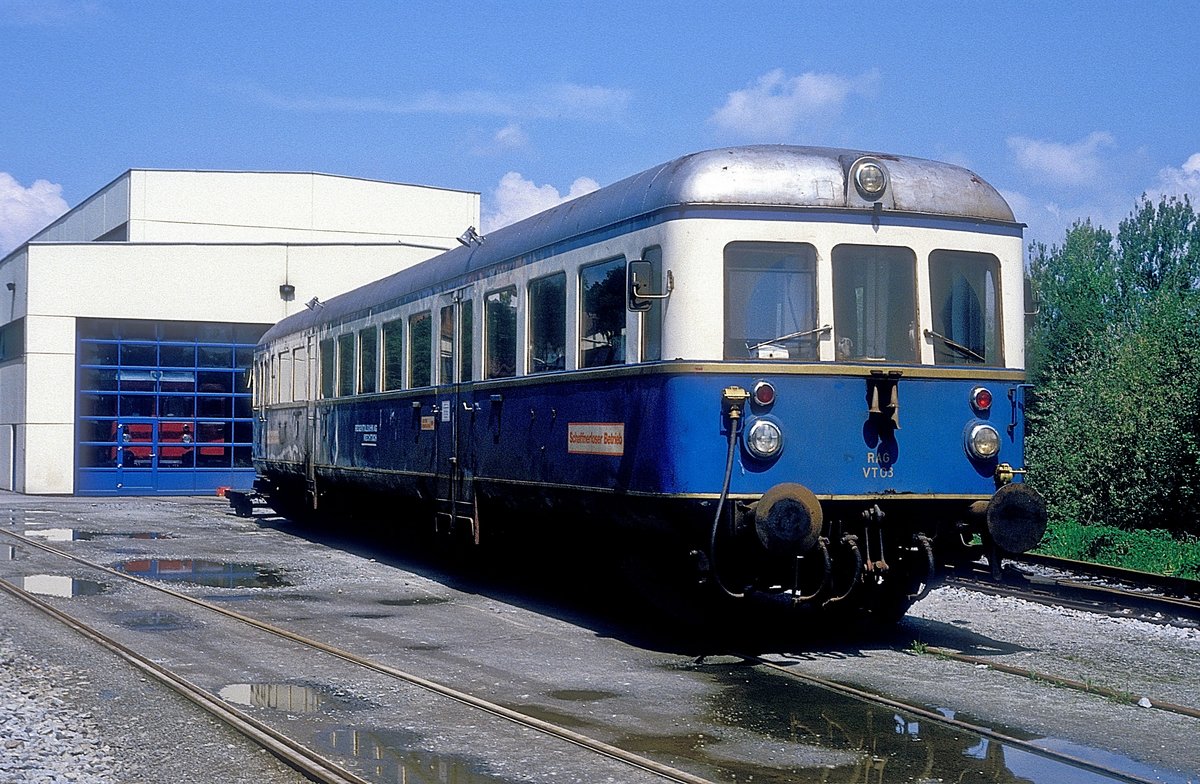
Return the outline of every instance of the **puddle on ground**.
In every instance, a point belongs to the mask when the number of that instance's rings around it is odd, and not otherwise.
[[[222,699],[233,704],[249,707],[276,710],[294,714],[314,713],[334,709],[357,709],[370,706],[368,701],[338,693],[330,687],[283,683],[242,683],[228,685],[218,690],[217,694]]]
[[[169,539],[174,537],[168,534],[157,532],[110,532],[83,530],[71,528],[41,528],[37,529],[27,529],[24,535],[54,542],[79,541],[91,541],[104,538],[112,538],[146,540]]]
[[[587,719],[542,705],[518,703],[500,703],[505,707],[548,723],[563,727],[576,729],[595,726],[595,723]]]
[[[83,579],[54,575],[31,575],[21,578],[20,585],[26,592],[39,595],[63,598],[71,598],[81,596],[92,596],[107,593],[110,589],[110,584]]]
[[[755,782],[897,781],[988,781],[1054,784],[1064,781],[1085,784],[1114,781],[1109,777],[1070,766],[1055,759],[882,706],[875,705],[742,666],[697,666],[722,687],[709,706],[711,721],[728,729],[714,735],[638,735],[621,738],[616,745],[652,756],[672,756],[716,766],[725,778],[742,779],[751,774]],[[1095,749],[1071,746],[1071,755],[1158,781],[1183,783],[1188,779]],[[1027,738],[1032,744],[1058,749],[1062,743],[1049,739]]]
[[[133,559],[118,563],[113,567],[130,575],[146,579],[173,582],[183,582],[207,587],[224,588],[274,588],[292,585],[285,577],[283,570],[260,564],[225,562],[191,559]]]
[[[375,601],[379,604],[391,607],[409,607],[444,604],[448,603],[452,600],[447,597],[431,596],[423,596],[421,597],[416,597],[397,599],[380,599]]]
[[[345,765],[364,777],[383,784],[413,784],[417,782],[453,782],[457,784],[512,784],[516,781],[528,781],[527,777],[512,779],[486,772],[483,764],[458,756],[438,754],[420,749],[421,738],[417,733],[400,730],[364,729],[349,727],[320,728],[315,735],[315,744],[325,754],[347,760]]]
[[[156,632],[162,632],[195,627],[194,623],[173,613],[162,611],[147,611],[143,612],[127,612],[116,614],[116,622],[125,627],[139,631]]]
[[[617,693],[599,690],[577,690],[567,689],[548,692],[548,696],[559,700],[577,702],[591,702],[614,698],[619,696]]]

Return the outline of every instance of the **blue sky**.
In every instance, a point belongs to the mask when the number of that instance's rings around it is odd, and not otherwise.
[[[743,143],[784,143],[844,146],[946,160],[969,167],[1003,191],[1032,238],[1054,244],[1076,218],[1087,217],[1114,230],[1144,193],[1200,196],[1200,59],[1195,55],[1200,6],[1189,3],[979,3],[623,2],[482,2],[478,3],[45,0],[0,0],[0,254],[129,168],[315,171],[479,191],[486,230],[690,151]]]

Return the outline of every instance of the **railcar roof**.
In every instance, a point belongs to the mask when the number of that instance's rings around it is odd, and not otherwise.
[[[262,343],[324,323],[337,322],[391,307],[415,293],[432,290],[440,284],[505,261],[532,256],[553,244],[612,226],[619,222],[686,205],[869,210],[846,185],[850,165],[864,155],[882,160],[890,179],[891,211],[1015,224],[1013,212],[998,191],[969,170],[950,164],[891,154],[835,148],[774,145],[758,145],[709,150],[680,157],[486,235],[483,244],[457,248],[336,297],[316,308],[291,315],[270,329],[262,338]]]

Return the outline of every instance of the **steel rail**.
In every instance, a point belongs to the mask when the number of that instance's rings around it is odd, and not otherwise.
[[[199,707],[269,752],[291,767],[321,784],[372,784],[367,780],[362,778],[216,697],[187,680],[146,658],[107,635],[4,580],[0,580],[0,589],[56,620],[124,661]]]
[[[1200,607],[1200,581],[1176,576],[1146,572],[1103,564],[1081,561],[1033,553],[1026,553],[1010,558],[1015,562],[1054,568],[1087,576],[1135,586],[1153,587],[1169,595],[1165,598],[1184,597],[1185,607]]]
[[[1062,752],[1042,747],[1031,742],[1019,739],[990,728],[947,717],[943,714],[834,681],[809,674],[795,671],[780,663],[751,654],[734,654],[746,661],[786,675],[792,678],[823,689],[849,696],[868,703],[885,706],[953,729],[970,732],[1034,754],[1130,784],[1158,784],[1157,780],[1144,778]]]
[[[1140,591],[1084,582],[1066,577],[1041,576],[1017,570],[1018,578],[996,581],[981,568],[950,573],[944,582],[973,590],[1025,599],[1046,604],[1056,604],[1092,612],[1100,612],[1121,617],[1130,617],[1126,611],[1140,607],[1156,613],[1200,621],[1200,601],[1178,598]],[[1110,602],[1116,609],[1108,612],[1098,605]],[[1149,622],[1168,623],[1161,618],[1144,617]],[[1132,584],[1129,580],[1126,576],[1125,583]],[[1062,565],[1054,567],[1066,570]]]
[[[367,659],[351,652],[214,604],[179,592],[155,583],[91,561],[10,531],[0,531],[21,542],[82,565],[154,590],[237,621],[273,635],[322,652],[368,670],[400,680],[430,692],[534,730],[679,784],[715,784],[709,780],[532,716],[391,666]]]

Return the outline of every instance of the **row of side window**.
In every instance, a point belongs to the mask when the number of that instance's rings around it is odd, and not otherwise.
[[[473,380],[475,320],[474,300],[465,298],[438,311],[425,311],[321,340],[318,347],[320,398],[343,397]],[[579,268],[579,315],[577,368],[591,368],[621,364],[626,362],[626,261],[622,255]],[[529,375],[566,369],[567,275],[562,271],[531,280],[525,289],[526,345],[526,369]],[[518,366],[518,320],[521,315],[521,298],[516,284],[490,290],[483,295],[483,378],[496,379],[516,376]],[[661,259],[660,248],[648,248],[643,255]],[[660,337],[657,326],[649,331],[656,347]]]

